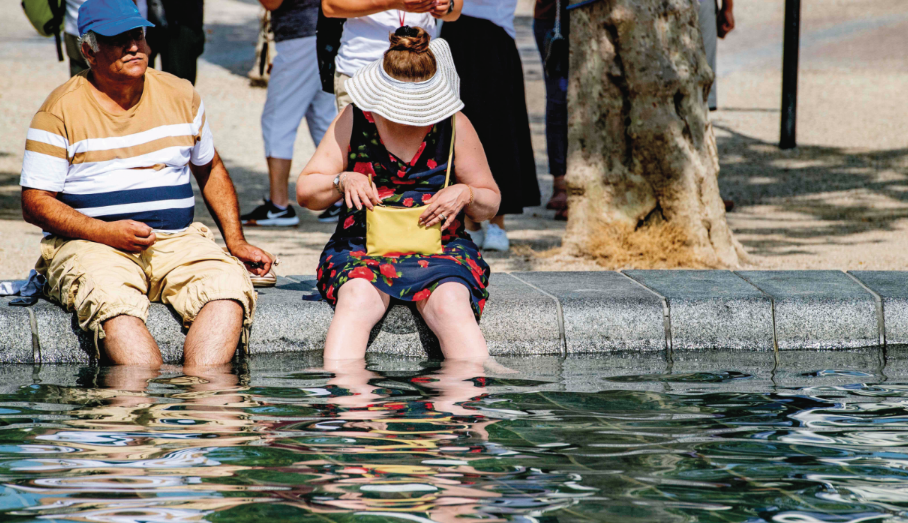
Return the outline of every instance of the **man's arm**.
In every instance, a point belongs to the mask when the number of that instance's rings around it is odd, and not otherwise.
[[[361,17],[389,10],[398,10],[416,13],[425,13],[434,11],[436,7],[436,0],[322,0],[322,9],[325,15],[330,18],[350,18]]]
[[[719,36],[723,38],[735,28],[735,21],[733,11],[733,4],[734,0],[723,0],[721,9],[717,16],[720,24]]]
[[[278,9],[282,4],[284,0],[258,0],[264,8],[271,11]]]
[[[239,216],[239,207],[235,188],[223,163],[216,150],[212,161],[202,166],[196,166],[190,162],[190,167],[200,187],[203,198],[225,241],[230,252],[245,263],[252,273],[259,275],[263,275],[269,272],[272,260],[265,252],[249,244],[245,238]]]
[[[462,9],[466,0],[438,0],[438,10],[432,15],[440,20],[447,22],[455,21],[460,17]]]
[[[24,221],[42,228],[46,231],[62,237],[85,240],[108,245],[115,248],[130,252],[140,252],[155,243],[155,236],[150,227],[143,223],[131,220],[124,220],[113,222],[105,222],[85,215],[58,200],[54,192],[22,187],[22,208]]]

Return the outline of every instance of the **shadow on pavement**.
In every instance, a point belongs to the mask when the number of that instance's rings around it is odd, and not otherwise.
[[[723,197],[734,200],[737,207],[773,205],[785,213],[797,213],[819,222],[813,227],[791,227],[734,229],[735,234],[759,235],[782,235],[792,241],[780,241],[776,238],[765,242],[750,240],[745,244],[750,253],[760,255],[793,255],[803,251],[787,249],[805,245],[803,240],[816,239],[831,242],[848,241],[847,236],[872,231],[891,231],[896,229],[896,222],[908,218],[908,148],[865,152],[834,147],[803,146],[791,151],[781,151],[775,144],[750,137],[723,126],[715,126],[732,136],[717,137],[721,163],[719,182]],[[888,200],[887,205],[880,206],[881,200]]]
[[[209,23],[205,25],[206,31],[206,38],[205,51],[201,58],[206,61],[224,68],[236,75],[245,77],[251,68],[255,58],[255,47],[258,39],[259,27],[258,22],[247,22],[237,24]]]

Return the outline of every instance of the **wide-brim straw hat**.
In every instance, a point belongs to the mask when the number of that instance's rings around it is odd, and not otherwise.
[[[448,43],[443,39],[438,38],[431,41],[429,46],[436,59],[436,73],[428,80],[417,82],[406,82],[391,77],[383,68],[383,58],[377,60],[359,70],[353,77],[346,81],[345,86],[354,104],[361,110],[375,113],[395,123],[416,126],[423,126],[435,124],[452,116],[465,107],[460,98],[460,79],[456,71]]]

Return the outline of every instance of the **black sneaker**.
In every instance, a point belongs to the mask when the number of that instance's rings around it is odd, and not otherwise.
[[[296,226],[300,223],[293,207],[288,205],[286,209],[278,209],[270,200],[265,199],[264,204],[259,206],[249,213],[241,216],[243,225],[254,226],[272,226],[287,227]]]
[[[326,223],[335,223],[337,222],[342,211],[342,206],[338,203],[333,205],[320,214],[319,214],[317,218],[319,222]]]

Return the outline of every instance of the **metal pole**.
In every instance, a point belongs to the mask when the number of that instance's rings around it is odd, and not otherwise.
[[[800,19],[800,0],[786,0],[785,11],[783,55],[782,115],[780,149],[790,149],[796,147],[797,92],[798,85]]]

